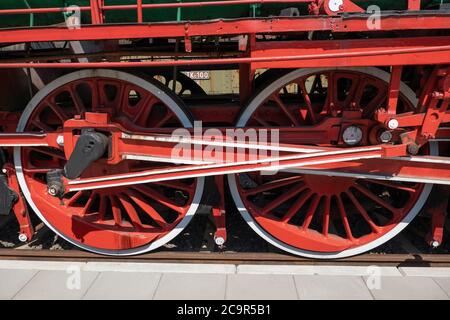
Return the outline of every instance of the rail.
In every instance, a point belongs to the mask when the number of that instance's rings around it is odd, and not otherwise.
[[[336,260],[322,260],[318,261],[279,253],[267,252],[244,252],[240,253],[230,252],[177,252],[165,251],[149,253],[137,256],[117,258],[97,255],[91,253],[75,250],[32,250],[0,249],[0,260],[20,260],[43,261],[100,262],[104,262],[153,263],[183,263],[206,264],[244,264],[267,265],[310,265],[355,266],[369,266],[373,265],[384,266],[407,267],[450,267],[450,254],[365,254],[354,257]]]

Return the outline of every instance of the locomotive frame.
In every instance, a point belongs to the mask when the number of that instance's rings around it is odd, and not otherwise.
[[[0,60],[0,69],[59,69],[78,70],[56,79],[35,95],[23,113],[1,112],[0,146],[11,150],[3,172],[8,178],[8,187],[18,195],[13,207],[24,239],[31,239],[34,232],[25,201],[37,212],[41,211],[32,199],[32,192],[22,187],[29,184],[23,172],[23,149],[49,147],[61,151],[72,166],[73,174],[55,172],[47,177],[46,196],[61,199],[68,193],[79,197],[86,189],[96,195],[87,200],[86,207],[95,202],[99,216],[106,205],[127,211],[128,225],[117,231],[117,226],[123,223],[118,209],[111,212],[113,224],[103,224],[115,235],[109,237],[106,231],[95,241],[95,229],[67,220],[48,221],[44,214],[40,216],[52,229],[80,247],[104,254],[127,255],[152,250],[177,235],[195,213],[203,187],[203,177],[213,176],[219,197],[212,209],[217,228],[215,239],[219,246],[226,242],[224,174],[229,176],[228,183],[238,208],[252,228],[272,244],[292,253],[315,258],[336,258],[356,254],[377,246],[401,231],[421,209],[431,192],[436,202],[428,208],[433,219],[427,242],[436,247],[442,243],[450,179],[447,144],[450,140],[449,122],[450,82],[450,13],[449,9],[421,10],[421,0],[408,0],[408,9],[400,12],[379,12],[377,29],[368,23],[371,15],[351,1],[345,0],[338,6],[330,0],[234,0],[201,2],[145,4],[140,0],[131,5],[105,5],[103,0],[90,0],[90,6],[79,7],[80,12],[90,12],[91,24],[70,28],[64,25],[5,29],[0,29],[0,44],[5,46],[15,44],[66,41],[109,41],[147,39],[178,39],[173,43],[166,43],[155,51],[145,45],[137,51],[117,50],[76,54],[60,51],[39,56],[24,50],[18,57],[7,56]],[[306,89],[302,89],[305,106],[303,128],[280,99],[275,101],[293,124],[259,121],[266,128],[275,127],[286,140],[275,150],[283,154],[277,158],[260,157],[250,162],[248,151],[268,146],[245,144],[245,162],[222,163],[203,154],[200,162],[171,157],[173,149],[180,141],[171,139],[174,123],[164,129],[139,131],[138,125],[121,122],[119,116],[107,117],[114,112],[105,97],[100,97],[105,105],[97,110],[81,110],[67,119],[61,110],[46,102],[64,122],[57,130],[44,131],[51,123],[41,124],[39,133],[29,131],[31,121],[41,121],[45,114],[35,115],[42,102],[55,91],[85,79],[88,86],[103,80],[105,85],[132,86],[139,96],[157,100],[166,105],[172,118],[174,113],[183,127],[188,128],[192,125],[169,93],[150,82],[144,84],[136,75],[123,75],[128,71],[162,67],[174,69],[173,81],[177,81],[177,68],[239,68],[239,105],[250,109],[257,99],[263,104],[288,83],[315,76],[316,82],[326,73],[328,92],[334,90],[330,75],[356,82],[367,78],[385,97],[368,116],[353,101],[336,114],[331,111],[319,121],[325,109],[315,112]],[[240,189],[233,175],[273,169],[303,169],[302,174],[328,178],[331,183],[349,183],[348,190],[312,191],[308,200],[304,194],[293,206],[299,209],[308,201],[311,209],[305,213],[300,240],[294,238],[295,231],[281,216],[282,228],[265,216],[278,204],[300,194],[301,184],[265,204],[266,208],[254,215],[255,202],[242,196],[252,191]],[[153,9],[265,4],[269,3],[308,4],[310,13],[306,16],[251,18],[145,23],[143,11]],[[119,198],[103,190],[139,185],[158,182],[168,188],[184,190],[190,208],[180,210],[180,218],[166,224],[149,202],[149,198],[157,198],[176,211],[173,201],[145,186],[134,192],[121,191]],[[168,159],[183,166],[171,170],[141,169],[134,176],[123,170],[96,168],[94,176],[82,177],[94,162],[107,166],[119,166],[123,159],[136,159],[146,161]],[[351,184],[346,179],[376,180],[378,185],[419,195],[408,200],[419,204],[399,209],[372,194],[370,186]],[[350,189],[392,212],[391,225],[379,227]],[[358,240],[344,214],[346,203],[359,212],[371,229],[367,242]],[[105,11],[136,10],[137,20],[134,24],[112,24],[104,22]],[[265,89],[274,91],[267,97],[256,89],[255,74],[259,69],[280,70]],[[77,151],[84,138],[94,140],[100,152],[85,164]],[[35,14],[66,12],[66,8],[33,8],[27,9],[1,9],[0,15]],[[213,124],[223,108],[212,103],[207,109],[192,110],[194,117]],[[341,216],[346,242],[329,234],[331,215]],[[406,87],[403,81],[409,67],[421,77],[416,93]],[[209,37],[220,39],[235,37],[234,44],[218,41],[219,51],[211,51],[198,40]],[[356,127],[365,137],[355,145],[344,142],[343,132]],[[151,219],[157,224],[149,229],[141,223],[135,204],[152,212]],[[319,207],[323,210],[320,225],[313,235],[304,235]],[[298,39],[297,34],[314,33],[335,35],[334,39]],[[244,109],[237,124],[223,126],[250,128]],[[326,108],[331,109],[340,103],[327,94]],[[197,186],[178,184],[179,179],[198,179]],[[66,234],[81,227],[82,237],[75,240]],[[132,225],[142,235],[128,238],[125,234]],[[238,146],[223,134],[221,146]],[[124,58],[133,54],[148,56],[140,61]],[[144,236],[159,226],[163,230],[156,236]],[[269,185],[291,186],[284,178]],[[191,145],[208,145],[211,141],[186,141]],[[316,190],[315,182],[309,181],[308,190]],[[110,151],[107,159],[100,159],[108,147]],[[237,154],[229,151],[224,157],[236,158]],[[389,133],[391,139],[384,140],[380,135]],[[35,180],[34,191],[42,187]],[[299,182],[293,177],[288,177],[290,183]],[[295,243],[308,243],[299,249]],[[106,132],[109,142],[102,142]],[[309,71],[295,73],[294,69]],[[239,117],[235,111],[230,118]]]

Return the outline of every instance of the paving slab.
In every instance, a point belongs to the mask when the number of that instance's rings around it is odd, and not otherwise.
[[[162,275],[157,273],[144,273],[106,272],[102,272],[94,281],[82,299],[89,300],[151,300],[153,297],[159,282]]]
[[[27,270],[55,270],[64,271],[68,269],[68,268],[77,267],[81,269],[85,267],[86,263],[80,262],[66,262],[44,261],[20,260],[0,260],[0,269],[4,269]]]
[[[164,274],[160,281],[155,294],[154,299],[161,300],[222,300],[225,298],[226,282],[227,276],[223,274]]]
[[[436,277],[449,277],[450,279],[450,268],[438,267],[402,267],[398,269],[405,275],[407,276]]]
[[[0,272],[0,300],[5,300],[12,299],[17,293],[21,289],[33,278],[38,271],[32,270],[22,270],[6,269],[2,269]]]
[[[78,300],[82,298],[93,282],[98,275],[98,273],[90,272],[79,272],[74,269],[69,272],[63,271],[39,271],[16,295],[13,299],[24,300]]]
[[[449,299],[448,295],[445,292],[432,278],[420,277],[382,277],[381,280],[379,289],[371,289],[372,295],[378,300],[392,300],[396,299],[401,300],[445,300]]]
[[[237,274],[267,274],[302,275],[323,275],[346,276],[366,276],[371,275],[374,271],[374,267],[358,266],[318,266],[310,265],[300,266],[278,265],[237,265]],[[383,276],[402,276],[401,272],[395,267],[376,267],[376,272]]]
[[[187,264],[165,263],[131,263],[109,262],[88,262],[83,268],[84,271],[101,272],[106,272],[110,271],[115,272],[119,271],[122,272],[142,272],[165,273],[178,273],[201,274],[232,274],[236,273],[236,265],[216,264],[193,264],[185,263]]]
[[[294,277],[299,297],[303,300],[373,300],[371,293],[362,277],[354,276],[322,276],[315,275],[311,276],[296,276]]]
[[[231,300],[295,300],[299,298],[295,287],[295,283],[292,276],[284,275],[269,275],[241,274],[234,275],[228,275],[227,282],[226,299]]]
[[[450,278],[444,278],[440,277],[438,278],[434,278],[434,280],[446,293],[449,297],[450,299]]]

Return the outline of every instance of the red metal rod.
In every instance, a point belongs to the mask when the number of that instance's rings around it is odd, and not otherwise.
[[[370,50],[363,52],[347,52],[327,54],[302,55],[284,56],[254,57],[215,59],[193,60],[159,61],[127,62],[86,62],[54,63],[0,63],[0,69],[9,68],[114,68],[137,67],[149,67],[172,66],[195,65],[230,64],[265,62],[274,61],[314,60],[373,56],[398,54],[436,52],[450,50],[450,45],[446,46],[438,46],[411,48],[388,50]],[[430,64],[435,64],[435,61],[429,61]]]
[[[84,6],[80,7],[80,11],[91,11],[94,23],[97,24],[102,19],[99,19],[102,11],[131,10],[138,10],[142,15],[142,9],[180,8],[187,7],[223,6],[235,5],[252,4],[295,3],[309,3],[313,0],[230,0],[210,1],[212,2],[205,1],[182,3],[178,2],[170,3],[142,4],[142,0],[137,0],[137,4],[127,5],[104,5],[99,2],[99,0],[91,0],[91,6]],[[65,12],[67,8],[27,8],[25,9],[6,9],[0,10],[0,15],[5,14],[27,14],[52,13]]]
[[[221,0],[219,1],[208,1],[192,2],[180,3],[182,2],[166,3],[143,4],[141,8],[146,9],[177,8],[198,7],[215,6],[243,5],[252,4],[274,4],[279,3],[283,4],[292,3],[310,3],[314,1],[310,0]],[[135,10],[139,5],[109,5],[103,7],[103,10]]]
[[[68,9],[66,8],[29,8],[25,9],[6,9],[0,10],[0,15],[4,14],[7,15],[28,14],[50,13],[57,13],[64,12]],[[80,11],[90,11],[92,7],[88,6],[81,6],[83,7],[79,7]]]
[[[143,21],[143,7],[142,0],[137,0],[137,11],[138,23],[142,23]]]
[[[92,23],[93,24],[101,24],[103,23],[103,19],[102,12],[100,7],[101,5],[100,0],[90,0],[91,15]]]

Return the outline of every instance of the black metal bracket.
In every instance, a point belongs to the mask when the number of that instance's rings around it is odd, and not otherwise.
[[[64,168],[64,175],[69,179],[78,179],[86,169],[94,162],[101,158],[107,151],[109,140],[107,136],[99,132],[97,132],[93,129],[83,129],[80,136],[70,157]]]
[[[18,198],[18,194],[8,187],[8,181],[6,175],[1,174],[0,177],[0,215],[9,215],[14,205],[17,202]]]

